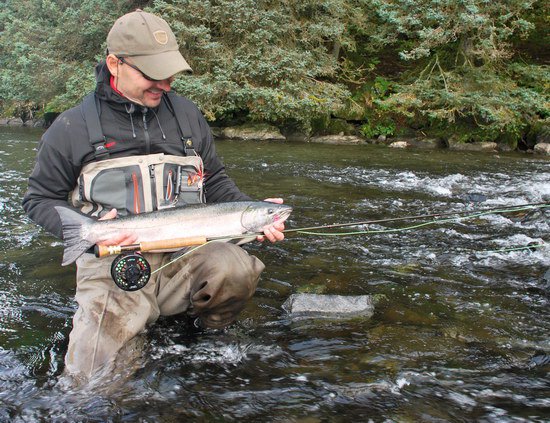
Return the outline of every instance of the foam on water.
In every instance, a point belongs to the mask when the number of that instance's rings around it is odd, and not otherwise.
[[[403,192],[419,192],[447,198],[460,197],[473,191],[488,196],[487,204],[496,205],[513,205],[546,201],[550,196],[550,172],[542,168],[540,172],[511,175],[503,173],[490,173],[484,172],[466,175],[459,173],[439,176],[419,171],[400,171],[394,172],[384,169],[369,169],[354,167],[346,167],[336,173],[336,169],[326,168],[318,170],[316,176],[323,181],[335,184],[350,184],[375,187],[388,191]]]
[[[280,348],[275,345],[260,345],[252,342],[230,341],[228,343],[208,339],[198,343],[191,343],[188,345],[180,344],[176,344],[165,346],[155,346],[151,353],[151,357],[156,360],[170,356],[178,357],[190,363],[211,363],[235,365],[249,360],[251,356],[255,357],[259,356],[265,359],[274,357],[281,353]]]

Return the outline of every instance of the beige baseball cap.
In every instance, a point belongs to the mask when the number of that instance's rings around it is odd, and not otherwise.
[[[152,79],[163,80],[183,71],[192,72],[191,68],[181,54],[174,34],[165,20],[153,14],[137,9],[136,11],[126,14],[116,20],[107,37],[107,47],[110,54],[123,57],[130,57],[134,65]]]

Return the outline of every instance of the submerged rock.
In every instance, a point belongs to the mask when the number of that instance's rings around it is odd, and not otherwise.
[[[292,294],[285,302],[282,307],[291,317],[326,317],[339,318],[360,317],[370,318],[374,312],[374,302],[372,296],[368,295],[353,296],[331,295],[307,294]]]
[[[443,148],[446,146],[444,142],[438,139],[434,138],[394,138],[389,140],[385,140],[389,147],[396,148],[407,148],[424,149],[433,150]]]
[[[483,194],[474,192],[470,193],[466,193],[459,196],[459,198],[468,203],[481,203],[487,201],[487,196]]]
[[[530,368],[549,368],[550,370],[550,354],[548,354],[542,351],[537,351],[534,356],[530,359],[528,366]]]
[[[550,292],[550,269],[548,269],[545,273],[542,278],[543,284],[543,288],[548,291]]]

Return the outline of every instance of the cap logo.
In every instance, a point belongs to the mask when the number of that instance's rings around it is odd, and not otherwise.
[[[168,35],[166,31],[161,30],[153,32],[153,35],[155,39],[159,44],[166,45],[168,41]]]

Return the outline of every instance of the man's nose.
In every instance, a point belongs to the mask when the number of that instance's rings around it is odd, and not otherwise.
[[[169,78],[159,81],[155,81],[155,84],[157,88],[167,92],[171,90],[171,78]]]

